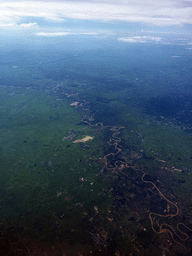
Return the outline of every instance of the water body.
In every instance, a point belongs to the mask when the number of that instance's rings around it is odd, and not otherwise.
[[[58,42],[54,44],[32,45],[21,50],[17,46],[3,51],[0,66],[0,159],[0,182],[1,246],[7,254],[20,252],[24,255],[33,255],[37,249],[43,255],[191,255],[192,231],[191,216],[192,198],[192,130],[191,75],[192,52],[182,46],[151,44],[128,44],[120,42],[106,42],[102,40],[88,41],[81,39],[83,43],[80,47],[77,42],[69,40],[62,44]]]

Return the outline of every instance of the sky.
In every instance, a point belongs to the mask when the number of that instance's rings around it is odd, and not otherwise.
[[[190,49],[192,46],[192,0],[185,1],[179,0],[78,0],[74,1],[64,0],[43,0],[39,1],[35,0],[32,1],[28,0],[21,1],[13,0],[0,0],[0,30],[1,36],[24,37],[34,37],[38,38],[47,37],[61,37],[82,35],[88,35],[94,37],[110,38],[119,42],[126,43],[144,43],[149,42],[159,44],[173,44],[184,45]]]

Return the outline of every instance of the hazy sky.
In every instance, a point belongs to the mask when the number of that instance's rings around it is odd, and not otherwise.
[[[112,37],[121,42],[133,43],[138,42],[143,43],[147,42],[164,43],[173,43],[191,45],[192,43],[191,37],[192,31],[192,0],[187,1],[177,0],[78,0],[74,1],[64,0],[48,0],[34,1],[26,0],[22,1],[12,0],[0,0],[0,29],[1,35],[23,36],[49,37],[75,35],[84,34],[92,36]]]

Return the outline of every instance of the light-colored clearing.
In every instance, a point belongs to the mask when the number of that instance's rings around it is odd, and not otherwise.
[[[71,106],[77,106],[79,102],[74,102],[69,105]]]
[[[88,136],[84,137],[83,139],[79,139],[72,142],[75,143],[84,142],[94,139],[94,137]]]

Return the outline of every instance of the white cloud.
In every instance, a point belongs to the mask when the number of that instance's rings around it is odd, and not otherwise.
[[[38,26],[36,22],[32,23],[23,23],[19,25],[20,27],[28,29],[34,28],[32,29],[36,28],[34,29],[38,28]]]
[[[157,31],[149,30],[143,30],[142,28],[141,32],[144,33],[152,33],[165,34],[174,34],[174,32],[168,31],[161,31],[155,30]]]
[[[0,27],[11,27],[15,25],[12,23],[0,23]]]
[[[98,33],[96,32],[83,32],[85,33],[81,32],[80,33],[78,32],[40,32],[36,33],[37,36],[41,36],[52,37],[62,36],[71,35],[98,35]]]
[[[121,41],[131,43],[140,43],[155,42],[160,42],[161,40],[161,38],[159,37],[143,36],[132,36],[134,37],[130,37],[118,38],[118,41]]]
[[[26,1],[11,1],[7,0],[0,4],[0,21],[18,21],[24,17],[41,17],[46,19],[59,21],[68,18],[75,19],[88,20],[117,21],[138,22],[164,26],[167,25],[181,25],[185,23],[192,24],[192,3],[188,1],[188,6],[185,1],[175,0],[163,0],[159,1],[155,0],[122,0],[116,1],[112,0],[94,1],[80,1],[76,2],[70,1]]]
[[[74,33],[66,32],[40,32],[35,34],[38,36],[40,36],[53,37],[60,36],[64,36],[69,35]]]
[[[81,33],[77,33],[79,34],[82,35],[97,35],[101,32],[85,32]]]

